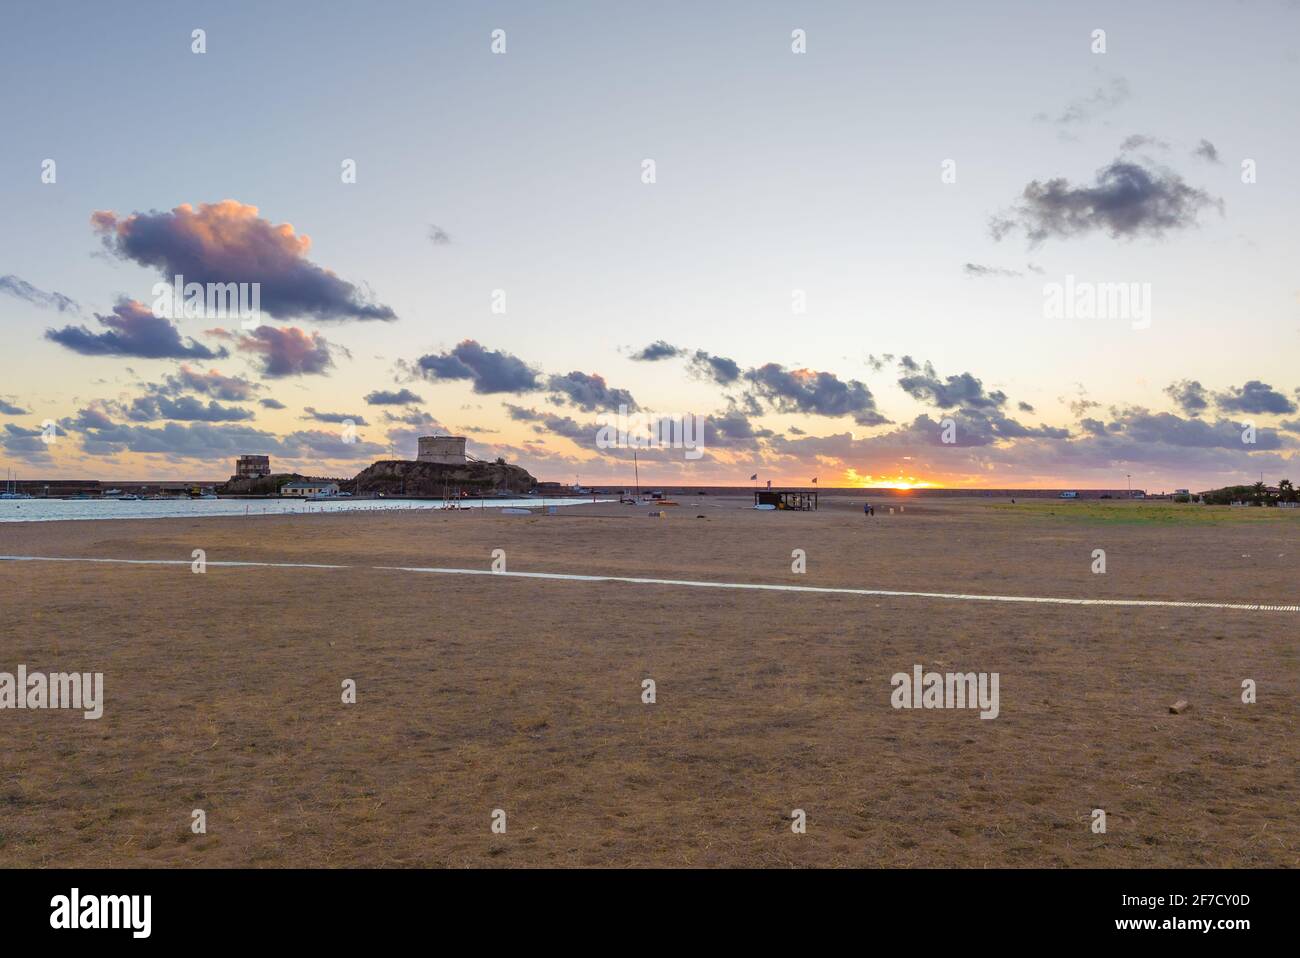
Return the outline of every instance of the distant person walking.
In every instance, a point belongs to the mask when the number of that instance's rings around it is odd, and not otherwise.
[[[864,501],[864,516],[870,516],[874,515],[874,508],[868,503]]]

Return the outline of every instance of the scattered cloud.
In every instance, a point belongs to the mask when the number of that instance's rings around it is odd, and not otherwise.
[[[1297,411],[1297,405],[1285,395],[1259,380],[1250,380],[1240,387],[1229,387],[1226,391],[1215,394],[1215,400],[1218,407],[1223,412],[1253,414],[1289,414]]]
[[[630,412],[639,408],[631,393],[625,389],[609,387],[605,379],[597,373],[588,374],[574,371],[564,375],[551,375],[546,386],[552,393],[551,400],[558,403],[566,400],[583,411],[614,410],[621,406],[626,406]]]
[[[152,383],[147,386],[148,391],[160,394],[177,395],[186,392],[192,392],[227,401],[245,401],[251,399],[255,392],[265,387],[242,376],[227,376],[216,370],[200,371],[183,362],[176,373],[167,375],[162,383]]]
[[[1185,379],[1165,387],[1164,391],[1184,413],[1195,416],[1209,407],[1209,401],[1206,390],[1199,381]]]
[[[517,357],[503,351],[487,350],[474,340],[466,339],[447,352],[422,356],[415,363],[416,372],[431,381],[448,380],[468,380],[472,382],[474,392],[483,394],[532,392],[541,388],[538,372]]]
[[[324,423],[337,424],[342,424],[350,422],[354,425],[361,426],[368,425],[364,418],[358,414],[320,411],[311,406],[306,406],[304,410],[304,414],[301,418]]]
[[[57,292],[41,290],[28,282],[12,274],[0,276],[0,292],[8,293],[39,307],[65,312],[80,313],[80,308],[76,301],[65,295]]]
[[[6,423],[3,431],[0,431],[0,446],[9,457],[20,459],[32,463],[44,464],[52,461],[49,446],[42,440],[42,429],[19,426],[13,423]]]
[[[721,385],[729,385],[737,381],[741,375],[740,367],[734,360],[724,357],[713,355],[703,350],[696,350],[691,359],[691,369],[697,375]]]
[[[1126,138],[1120,145],[1120,150],[1126,152],[1149,148],[1153,148],[1166,151],[1171,148],[1168,142],[1156,137],[1139,134],[1133,134]]]
[[[1025,275],[1021,272],[1013,270],[968,262],[964,264],[963,271],[969,276],[982,278],[987,277],[1019,277]]]
[[[95,318],[106,331],[97,334],[84,326],[66,326],[61,329],[46,329],[45,338],[83,355],[105,355],[162,358],[215,359],[229,356],[225,347],[215,351],[191,339],[184,339],[171,320],[154,316],[152,311],[136,300],[120,299],[109,315],[95,314]]]
[[[331,353],[331,344],[318,332],[309,333],[298,327],[278,327],[260,326],[250,334],[239,338],[237,347],[242,351],[255,354],[260,358],[263,375],[274,378],[323,374],[334,365]]]
[[[1084,97],[1078,98],[1070,102],[1061,113],[1053,117],[1045,113],[1036,114],[1035,119],[1041,121],[1051,121],[1059,125],[1070,126],[1087,123],[1101,115],[1117,108],[1130,99],[1131,93],[1127,80],[1121,76],[1116,76]]]
[[[1186,184],[1176,173],[1146,167],[1133,161],[1116,160],[1099,171],[1093,185],[1074,186],[1064,178],[1028,183],[1017,206],[991,219],[990,231],[997,241],[1019,228],[1033,246],[1051,238],[1066,239],[1101,231],[1116,239],[1144,236],[1159,238],[1169,233],[1197,226],[1200,213],[1208,207],[1222,209],[1222,201]]]
[[[506,403],[505,407],[510,418],[516,421],[532,423],[534,431],[539,434],[554,434],[585,445],[594,445],[599,428],[596,424],[582,424],[567,416],[561,416],[530,408],[526,408]]]
[[[807,369],[788,369],[776,363],[769,363],[744,374],[757,396],[767,401],[777,411],[787,413],[806,413],[823,416],[851,415],[859,425],[876,425],[889,422],[876,408],[874,397],[864,383],[856,380],[841,381],[834,373]]]
[[[254,418],[254,413],[241,407],[229,406],[210,400],[205,404],[195,397],[186,395],[174,398],[159,394],[150,394],[134,399],[126,415],[131,421],[148,422],[163,419],[182,421],[227,422],[247,421]]]
[[[1219,164],[1220,160],[1217,148],[1211,142],[1206,139],[1201,139],[1197,147],[1192,151],[1192,155],[1205,160],[1210,163]]]
[[[258,208],[229,198],[218,203],[184,204],[166,212],[153,211],[121,217],[111,211],[95,211],[90,221],[108,251],[120,258],[157,269],[168,283],[176,275],[183,275],[187,283],[260,283],[260,309],[277,318],[310,317],[317,320],[396,320],[396,315],[390,307],[366,302],[357,287],[307,259],[312,241],[288,224],[276,225],[258,215]]]
[[[636,361],[657,361],[670,358],[674,358],[683,354],[683,350],[662,340],[657,340],[633,354],[630,358]]]
[[[407,405],[422,402],[421,397],[406,388],[397,391],[385,390],[375,390],[369,393],[363,398],[368,405]]]
[[[927,362],[922,366],[906,355],[900,360],[900,368],[904,374],[898,381],[898,385],[912,398],[946,409],[959,406],[971,409],[1002,407],[1008,398],[1002,391],[985,392],[982,382],[968,372],[939,379],[931,362]]]

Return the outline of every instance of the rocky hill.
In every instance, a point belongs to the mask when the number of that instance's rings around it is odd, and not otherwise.
[[[508,464],[471,461],[460,465],[448,465],[406,460],[377,461],[354,478],[347,489],[357,495],[368,495],[382,493],[386,495],[439,496],[457,489],[471,493],[489,493],[493,492],[524,493],[532,489],[537,481],[522,467]]]
[[[306,478],[298,473],[282,473],[260,477],[234,477],[216,488],[217,493],[228,495],[273,496],[278,494],[281,487],[289,482]]]

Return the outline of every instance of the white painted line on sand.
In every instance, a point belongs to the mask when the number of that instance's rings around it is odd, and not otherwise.
[[[1099,599],[950,593],[710,581],[542,572],[494,572],[488,569],[425,567],[357,566],[319,564],[207,560],[208,567],[257,567],[307,569],[362,569],[423,574],[462,575],[650,585],[739,590],[790,592],[885,597],[922,598],[963,601],[1121,607],[1202,608],[1247,611],[1300,612],[1300,605],[1190,601],[1121,599]],[[190,560],[55,557],[0,555],[0,561],[35,561],[109,563],[140,565],[191,565]]]
[[[172,560],[160,559],[137,559],[82,557],[57,557],[0,555],[0,561],[67,562],[143,565],[170,565],[191,566],[195,560],[185,559]],[[303,563],[284,563],[241,561],[217,561],[203,560],[206,566],[245,567],[301,568],[310,569],[347,569],[355,567],[344,565],[313,564]]]

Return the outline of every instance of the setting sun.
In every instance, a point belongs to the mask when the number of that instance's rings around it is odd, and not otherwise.
[[[933,488],[936,484],[926,481],[920,480],[912,476],[899,475],[891,478],[886,476],[876,477],[870,474],[863,475],[851,468],[844,473],[844,485],[852,487],[865,488],[883,488],[905,490],[924,488]]]

